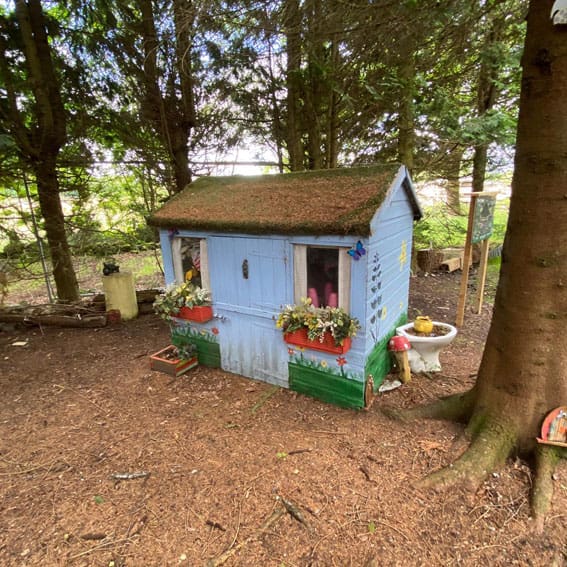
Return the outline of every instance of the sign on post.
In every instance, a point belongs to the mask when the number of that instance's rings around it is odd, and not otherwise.
[[[490,238],[493,228],[493,220],[496,200],[494,195],[481,195],[475,199],[473,230],[472,235],[472,243],[475,244]]]
[[[469,211],[468,224],[463,262],[463,268],[456,320],[456,327],[463,326],[470,264],[471,266],[472,248],[473,244],[482,242],[477,302],[476,311],[480,313],[482,306],[488,258],[489,239],[492,233],[496,194],[485,192],[470,193],[471,201]]]

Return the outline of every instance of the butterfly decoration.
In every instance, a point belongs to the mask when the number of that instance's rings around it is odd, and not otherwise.
[[[353,259],[357,261],[363,256],[367,253],[361,241],[359,240],[356,244],[354,248],[347,251],[347,252]]]

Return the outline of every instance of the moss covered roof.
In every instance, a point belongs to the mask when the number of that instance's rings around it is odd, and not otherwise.
[[[160,227],[226,232],[297,234],[345,234],[368,235],[372,217],[383,201],[399,169],[399,165],[390,165],[258,176],[202,177],[172,198],[148,219],[149,224]]]

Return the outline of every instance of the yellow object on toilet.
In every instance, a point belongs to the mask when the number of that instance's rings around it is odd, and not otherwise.
[[[418,316],[414,321],[414,330],[419,333],[428,334],[433,331],[433,323],[429,317],[425,316]]]

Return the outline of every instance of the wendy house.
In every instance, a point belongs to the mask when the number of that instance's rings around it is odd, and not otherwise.
[[[208,317],[191,320],[175,317],[172,331],[197,347],[199,363],[291,389],[345,407],[364,407],[373,389],[375,392],[392,366],[387,344],[397,327],[406,322],[407,315],[413,224],[422,214],[408,172],[404,166],[377,166],[261,176],[202,177],[169,200],[148,221],[159,229],[167,285],[187,279],[210,291],[211,307]]]

